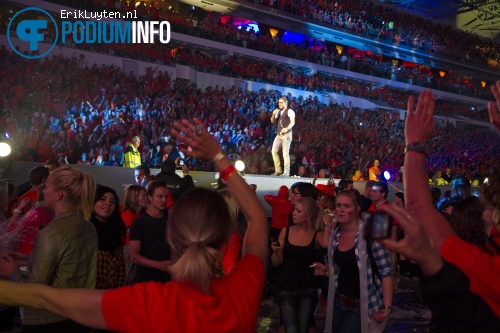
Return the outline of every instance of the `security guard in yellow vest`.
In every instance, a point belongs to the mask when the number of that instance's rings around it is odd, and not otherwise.
[[[123,167],[130,168],[134,168],[140,165],[141,165],[141,155],[137,148],[139,147],[141,142],[139,136],[134,136],[136,137],[133,137],[126,150],[124,156],[124,160]]]

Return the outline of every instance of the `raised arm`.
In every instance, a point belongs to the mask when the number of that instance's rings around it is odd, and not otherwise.
[[[434,207],[432,203],[432,198],[428,183],[428,179],[425,168],[425,163],[426,157],[424,153],[408,150],[405,154],[403,179],[406,204],[407,209],[419,220],[422,221],[425,233],[434,249],[439,253],[443,240],[455,234],[450,225],[445,219]],[[425,90],[420,93],[416,109],[414,105],[414,97],[410,96],[408,100],[407,116],[405,127],[405,137],[407,148],[409,144],[420,143],[424,144],[434,133],[435,127],[434,119],[435,103],[435,99],[430,90]]]
[[[175,129],[172,130],[172,134],[188,145],[189,149],[180,149],[184,154],[199,159],[210,160],[214,161],[215,169],[226,177],[226,184],[238,203],[248,223],[248,227],[244,237],[243,250],[243,255],[250,253],[254,254],[260,258],[265,265],[267,262],[267,246],[268,234],[267,219],[264,210],[255,193],[240,175],[234,169],[230,161],[223,153],[222,149],[207,131],[200,119],[194,117],[194,124],[186,120],[174,123]]]

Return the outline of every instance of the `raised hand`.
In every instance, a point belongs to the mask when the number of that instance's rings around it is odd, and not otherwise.
[[[206,160],[212,160],[218,153],[222,152],[222,148],[220,146],[207,131],[200,119],[194,117],[194,123],[184,119],[179,122],[174,122],[175,129],[172,129],[172,134],[178,139],[186,143],[187,148],[182,148],[181,150],[185,155],[199,159]]]
[[[435,99],[430,90],[424,90],[420,93],[416,108],[414,105],[414,97],[412,96],[408,97],[407,116],[405,126],[405,139],[407,145],[414,142],[420,142],[424,143],[434,134],[435,128],[434,116],[435,106]]]

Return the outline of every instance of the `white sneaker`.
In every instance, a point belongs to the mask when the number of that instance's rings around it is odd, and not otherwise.
[[[285,177],[290,177],[289,173],[284,173],[280,176]]]
[[[278,171],[274,173],[269,176],[280,176],[282,173]]]

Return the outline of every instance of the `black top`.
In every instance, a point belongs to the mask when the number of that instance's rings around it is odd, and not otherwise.
[[[470,282],[466,275],[459,269],[455,266],[444,261],[444,264],[441,270],[433,276],[421,278],[421,283],[423,296],[432,313],[431,325],[435,326],[438,332],[498,332],[500,327],[500,318],[497,318],[485,301],[470,291]]]
[[[166,240],[166,230],[168,215],[166,210],[162,218],[155,218],[146,213],[143,214],[133,222],[130,228],[130,241],[141,241],[140,254],[142,256],[152,260],[159,261],[170,260],[171,258],[170,248]],[[145,267],[138,265],[134,276],[133,283],[139,282],[152,281],[166,282],[170,280],[170,275],[167,273],[154,268]]]
[[[317,278],[314,274],[314,268],[309,267],[315,259],[316,249],[316,232],[308,246],[297,246],[289,243],[288,236],[290,227],[286,227],[285,241],[283,247],[283,260],[281,266],[281,272],[278,280],[277,287],[278,291],[295,291],[316,288],[317,284]]]
[[[185,175],[183,179],[178,175],[174,173],[168,175],[162,172],[157,174],[156,179],[164,181],[167,185],[168,190],[171,192],[173,201],[176,202],[185,192],[191,188],[195,187],[194,181],[190,175]]]
[[[338,283],[337,291],[342,294],[351,298],[360,299],[360,290],[359,269],[357,263],[355,252],[355,247],[353,246],[352,248],[346,251],[342,251],[337,248],[334,253],[333,259],[336,264],[339,268],[339,272]]]

